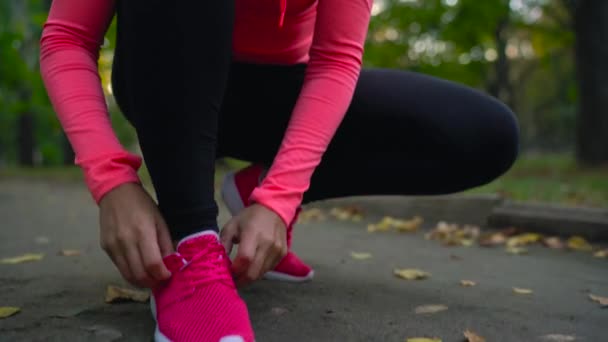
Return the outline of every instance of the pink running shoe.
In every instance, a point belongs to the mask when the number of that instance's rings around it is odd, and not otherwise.
[[[224,201],[232,215],[236,215],[249,204],[249,198],[255,187],[260,184],[264,170],[260,165],[254,164],[235,173],[230,173],[226,175],[223,183],[221,192]],[[300,259],[291,251],[293,227],[302,208],[298,208],[295,218],[287,228],[287,242],[289,249],[288,253],[272,271],[267,272],[264,276],[267,279],[291,282],[301,282],[310,281],[314,276],[314,270]]]
[[[246,305],[237,292],[229,270],[230,262],[216,232],[205,232],[187,237],[178,244],[176,252],[164,258],[165,264],[172,273],[171,278],[162,285],[154,289],[151,301],[151,309],[157,325],[154,337],[155,342],[254,342],[254,333],[252,329]]]

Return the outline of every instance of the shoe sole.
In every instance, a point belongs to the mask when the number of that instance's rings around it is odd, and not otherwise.
[[[154,336],[154,342],[173,342],[163,334],[160,330],[157,322],[156,311],[155,301],[153,295],[150,298],[150,307],[154,321],[156,322],[156,326]],[[239,336],[231,335],[233,336],[226,336],[221,338],[218,342],[245,342],[243,338]]]
[[[300,277],[294,276],[280,272],[274,271],[269,271],[264,274],[264,278],[268,280],[273,280],[286,282],[297,283],[310,282],[314,277],[314,270],[311,270],[306,276]]]

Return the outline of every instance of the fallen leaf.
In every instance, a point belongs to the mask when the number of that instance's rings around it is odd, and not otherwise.
[[[426,234],[425,238],[431,240],[436,240],[441,242],[445,246],[471,246],[479,237],[480,233],[480,229],[478,226],[468,225],[460,226],[456,224],[450,224],[441,220],[432,231]]]
[[[375,232],[383,232],[390,231],[393,220],[393,218],[388,216],[385,216],[381,221],[375,224],[369,224],[367,228],[368,232],[372,233]]]
[[[522,295],[528,295],[533,293],[533,290],[529,289],[513,287],[513,289],[514,293]]]
[[[139,290],[117,287],[119,286],[109,285],[106,290],[105,301],[107,303],[112,303],[128,301],[141,302],[148,302],[150,295],[148,292]]]
[[[442,340],[438,338],[428,338],[420,337],[416,337],[414,338],[408,338],[407,337],[406,342],[442,342]]]
[[[516,235],[520,233],[520,229],[516,227],[509,227],[500,231],[500,233],[506,237],[510,237]]]
[[[580,251],[591,251],[593,248],[583,237],[579,236],[571,236],[567,241],[567,245],[569,249]]]
[[[599,303],[601,307],[608,307],[608,297],[603,297],[591,294],[589,294],[589,298],[593,301]]]
[[[479,245],[485,247],[491,247],[504,244],[507,240],[507,238],[504,234],[500,232],[495,232],[497,233],[489,233],[482,235],[478,241]]]
[[[557,342],[567,342],[576,341],[576,337],[575,336],[559,334],[550,334],[542,336],[539,338],[544,341]]]
[[[476,282],[469,280],[461,280],[460,282],[461,286],[466,287],[471,287],[476,286]]]
[[[419,280],[427,278],[430,276],[430,273],[417,269],[395,269],[394,271],[394,275],[400,278],[408,280]]]
[[[542,239],[542,235],[535,233],[526,233],[518,235],[509,238],[506,243],[508,247],[516,247],[523,246],[531,244],[538,242]]]
[[[50,242],[49,238],[48,238],[44,236],[39,236],[35,238],[35,243],[38,244],[48,244]]]
[[[448,310],[448,307],[444,305],[438,304],[430,304],[432,305],[427,305],[419,306],[415,308],[415,313],[418,314],[431,314],[443,311]]]
[[[289,311],[285,308],[279,307],[273,307],[271,310],[272,314],[279,316],[284,314],[288,312]]]
[[[600,250],[595,252],[594,255],[594,257],[599,258],[608,258],[608,249],[603,249],[605,250]]]
[[[465,332],[464,330],[464,335],[468,342],[483,342],[487,341],[482,337],[472,331],[468,330],[466,330]]]
[[[6,318],[14,315],[21,311],[22,310],[18,307],[0,307],[0,319]]]
[[[372,255],[371,253],[361,252],[351,252],[351,257],[356,260],[364,260],[369,259],[373,256]]]
[[[542,240],[542,244],[547,247],[553,249],[562,249],[566,246],[565,245],[562,240],[558,237],[547,237]]]
[[[35,254],[29,253],[20,256],[1,259],[0,258],[0,263],[3,264],[17,264],[27,262],[40,261],[44,256],[44,254]]]
[[[356,206],[348,206],[344,207],[336,207],[331,209],[329,214],[339,220],[351,220],[357,222],[362,220],[363,216],[363,211],[360,207]]]
[[[397,231],[400,232],[412,232],[417,231],[420,227],[424,220],[419,216],[415,216],[413,219],[407,220],[398,220],[394,222],[394,226]]]
[[[300,223],[317,222],[323,221],[327,218],[325,214],[321,209],[317,208],[311,208],[309,209],[304,210],[299,214],[298,219],[299,224]]]
[[[71,256],[77,256],[81,255],[81,251],[79,250],[68,249],[64,249],[59,252],[59,255],[62,256],[70,257]]]
[[[518,255],[525,254],[528,252],[526,248],[510,246],[506,248],[506,252],[510,254]]]

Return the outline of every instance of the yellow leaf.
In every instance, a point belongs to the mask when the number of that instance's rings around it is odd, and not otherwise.
[[[351,252],[351,257],[356,260],[364,260],[369,259],[373,256],[372,255],[371,253],[361,252]]]
[[[485,338],[484,338],[469,330],[465,330],[467,331],[464,331],[464,335],[468,342],[484,342],[486,341]]]
[[[518,247],[510,246],[511,247],[507,247],[506,250],[507,253],[516,255],[527,254],[527,249],[522,247]]]
[[[608,249],[603,249],[605,250],[600,250],[595,252],[594,255],[594,257],[599,258],[608,258]]]
[[[507,242],[507,246],[509,247],[513,247],[524,246],[530,244],[535,243],[541,240],[542,239],[542,235],[535,233],[526,233],[518,235],[517,235],[508,239]]]
[[[148,292],[132,289],[117,287],[119,286],[109,285],[106,290],[105,301],[107,303],[111,303],[127,301],[142,302],[147,302],[150,296]]]
[[[533,293],[533,290],[529,289],[513,287],[513,289],[514,293],[522,295],[528,295]]]
[[[591,245],[582,237],[578,236],[572,236],[572,237],[568,239],[567,244],[568,248],[573,250],[582,251],[590,251],[593,249]]]
[[[466,287],[471,287],[476,286],[476,282],[469,280],[461,280],[460,282],[461,286]]]
[[[21,311],[22,310],[18,307],[0,307],[0,319],[9,317],[14,315]]]
[[[417,231],[420,227],[424,220],[419,216],[415,216],[413,219],[409,220],[397,220],[394,224],[395,227],[398,232],[412,232]]]
[[[59,252],[59,255],[62,256],[70,257],[71,256],[77,256],[81,255],[81,251],[77,250],[69,249],[64,249]]]
[[[603,297],[591,294],[589,294],[589,298],[593,301],[599,303],[601,307],[607,307],[608,305],[608,297]]]
[[[430,304],[432,305],[427,305],[419,306],[415,308],[415,313],[418,314],[431,314],[443,311],[448,310],[448,307],[444,305],[438,304]]]
[[[303,210],[300,214],[298,218],[298,222],[300,223],[315,222],[323,221],[327,218],[325,214],[321,209],[317,208],[311,208],[309,209]]]
[[[419,337],[415,337],[413,338],[408,338],[407,337],[406,342],[442,342],[442,340],[438,338],[429,338]]]
[[[394,275],[400,278],[408,280],[419,280],[427,278],[430,276],[430,273],[417,269],[395,269],[394,271]]]
[[[0,259],[0,263],[3,264],[17,264],[27,262],[39,261],[40,260],[44,257],[44,254],[35,254],[30,253],[19,256],[8,258]]]

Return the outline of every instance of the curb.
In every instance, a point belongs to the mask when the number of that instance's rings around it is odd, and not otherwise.
[[[599,208],[574,207],[543,203],[531,203],[506,200],[497,195],[450,195],[446,196],[427,196],[423,197],[397,196],[373,196],[351,197],[327,200],[314,203],[308,206],[326,209],[334,207],[356,205],[364,208],[368,216],[380,216],[411,217],[415,215],[419,215],[432,224],[441,221],[454,222],[477,225],[488,228],[502,228],[515,226],[524,230],[550,235],[566,236],[579,235],[594,241],[608,241],[608,210]]]

